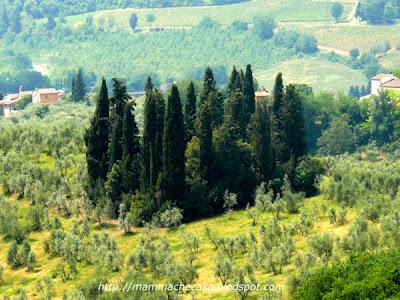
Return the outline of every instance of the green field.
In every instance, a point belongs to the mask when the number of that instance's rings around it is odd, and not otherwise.
[[[270,66],[264,70],[257,70],[255,75],[260,85],[265,85],[266,88],[272,89],[274,82],[276,73],[281,72],[284,74],[284,78],[286,82],[307,84],[311,86],[317,91],[322,91],[339,92],[337,91],[347,92],[352,85],[357,85],[361,86],[367,83],[365,77],[361,71],[355,70],[338,63],[329,62],[325,60],[314,58],[297,58]]]
[[[255,0],[253,1],[230,5],[218,6],[196,7],[165,8],[149,9],[123,9],[104,11],[94,13],[68,17],[66,22],[73,26],[78,26],[83,23],[88,15],[92,15],[95,20],[104,19],[106,24],[110,21],[119,27],[125,28],[129,27],[129,17],[134,12],[138,14],[139,20],[138,27],[147,27],[146,19],[146,15],[152,12],[156,17],[156,21],[150,26],[159,27],[189,27],[198,24],[202,18],[208,16],[225,25],[231,24],[234,20],[241,20],[251,22],[254,16],[263,15],[270,15],[274,17],[276,21],[334,21],[329,11],[333,1],[323,1],[307,0],[303,1],[289,0]],[[345,8],[343,18],[346,18],[352,7],[355,1],[342,1]]]

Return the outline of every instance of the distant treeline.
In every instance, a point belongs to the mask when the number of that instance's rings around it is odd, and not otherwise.
[[[375,24],[390,22],[396,19],[400,18],[400,0],[362,0],[359,5],[357,9],[357,15],[370,23]]]
[[[20,1],[4,1],[0,5],[0,14],[10,16],[16,13],[20,14],[24,13],[36,19],[42,18],[67,16],[107,9],[126,8],[150,8],[173,7],[181,7],[230,4],[248,1],[249,0],[83,0],[79,1],[71,0],[24,0]]]

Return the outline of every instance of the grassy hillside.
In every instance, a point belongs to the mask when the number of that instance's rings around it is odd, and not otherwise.
[[[194,222],[177,229],[168,230],[164,229],[157,230],[156,236],[165,236],[169,241],[175,257],[180,261],[184,258],[183,245],[181,235],[183,230],[194,234],[200,238],[200,251],[195,264],[198,268],[199,276],[195,283],[218,285],[219,281],[213,274],[213,264],[216,256],[216,252],[205,234],[205,226],[209,227],[215,236],[236,237],[242,234],[247,235],[251,232],[259,237],[259,226],[253,226],[245,211],[239,211],[211,219]],[[24,287],[29,299],[37,299],[40,295],[35,290],[35,279],[50,275],[61,258],[52,258],[43,252],[43,243],[49,236],[48,230],[38,233],[32,233],[29,237],[33,251],[37,254],[38,259],[37,270],[32,273],[26,272],[24,268],[17,270],[11,270],[6,264],[6,253],[12,242],[2,239],[0,243],[0,265],[5,266],[4,281],[0,286],[0,294],[12,296],[15,288]],[[134,228],[132,234],[124,235],[115,223],[111,223],[102,228],[97,225],[91,225],[91,232],[98,232],[105,230],[117,243],[125,258],[134,251],[140,239],[146,234],[144,229]],[[55,285],[54,296],[61,297],[63,293],[71,290],[94,274],[95,268],[91,266],[79,265],[79,277],[64,283],[58,278],[54,280]],[[322,233],[329,232],[341,238],[347,232],[349,225],[337,226],[330,224],[327,215],[321,216],[310,233]],[[272,280],[277,283],[287,283],[287,279],[295,271],[295,267],[292,263],[284,268],[283,274],[277,276],[261,271],[256,272],[257,279],[261,282]],[[337,203],[325,200],[322,196],[306,200],[304,208],[307,212],[316,207],[321,211],[321,205],[336,208],[341,207]],[[17,200],[14,196],[7,200],[16,204],[18,208],[18,214],[22,223],[30,204],[29,200]],[[201,299],[235,299],[234,293],[209,293],[205,292],[198,295]],[[307,250],[307,237],[297,233],[295,237],[295,247],[301,251]],[[300,215],[291,215],[283,214],[280,223],[282,225],[289,225],[298,222]],[[272,217],[272,213],[263,213],[260,218],[259,225],[268,223]],[[61,218],[65,231],[71,230],[72,219]],[[239,266],[247,261],[248,254],[240,254],[235,262]],[[348,222],[352,222],[356,215],[356,210],[350,209],[348,213]],[[113,275],[111,282],[116,282],[123,277],[124,273]],[[257,299],[256,293],[249,299]]]
[[[274,74],[281,71],[285,75],[285,79],[289,82],[303,83],[312,86],[315,91],[328,91],[335,92],[339,91],[346,92],[349,90],[350,86],[357,85],[361,86],[366,84],[366,79],[362,72],[358,70],[354,70],[348,67],[338,63],[329,62],[318,58],[295,58],[270,66],[263,70],[257,70],[255,75],[260,85],[264,85],[267,87],[273,87],[275,78]]]

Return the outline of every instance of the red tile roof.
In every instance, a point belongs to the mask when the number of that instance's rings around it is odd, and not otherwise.
[[[396,78],[382,85],[381,87],[386,88],[400,88],[400,79]]]

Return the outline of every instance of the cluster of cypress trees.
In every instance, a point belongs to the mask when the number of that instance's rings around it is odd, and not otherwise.
[[[154,214],[174,205],[182,209],[186,219],[209,216],[222,210],[224,192],[228,190],[238,195],[238,204],[243,206],[250,202],[255,188],[261,181],[270,182],[281,180],[286,173],[292,179],[296,162],[307,153],[305,138],[302,102],[294,84],[284,88],[281,74],[277,75],[273,101],[256,101],[254,83],[251,67],[249,64],[244,72],[234,67],[227,88],[218,89],[211,68],[206,68],[202,92],[196,92],[193,82],[188,85],[186,99],[182,102],[177,86],[173,84],[166,103],[161,92],[154,88],[150,76],[145,86],[146,96],[144,105],[143,130],[141,138],[134,115],[134,105],[126,91],[126,85],[114,78],[113,98],[109,99],[105,79],[98,94],[96,110],[85,135],[89,184],[94,191],[105,183],[106,195],[110,199],[114,214],[118,211],[119,204],[127,198],[123,195],[132,195],[126,206],[135,209],[131,213],[139,220],[146,221]],[[92,198],[96,201],[96,192],[91,192]]]
[[[84,101],[86,94],[86,87],[83,76],[83,70],[79,69],[77,73],[73,76],[72,80],[71,93],[72,91],[71,97],[71,101],[74,102],[79,102]]]

